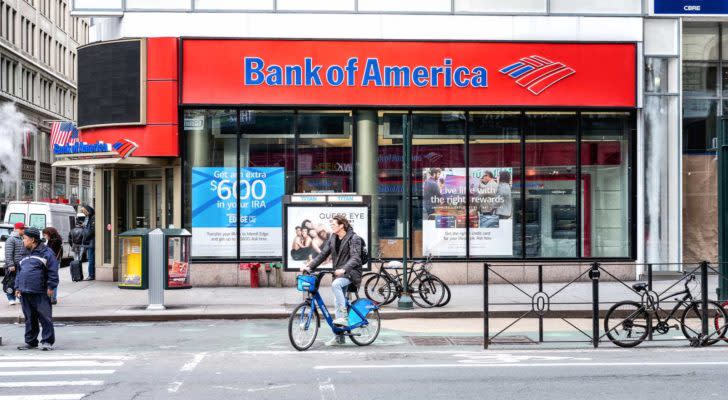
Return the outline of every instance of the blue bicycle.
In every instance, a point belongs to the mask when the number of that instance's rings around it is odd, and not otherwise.
[[[347,295],[346,305],[348,312],[349,326],[338,326],[333,324],[333,319],[326,307],[318,289],[322,278],[328,274],[333,274],[333,272],[321,272],[314,276],[306,274],[297,276],[297,289],[307,294],[305,301],[298,305],[291,314],[288,326],[289,339],[294,348],[300,351],[306,350],[312,346],[317,336],[320,325],[320,318],[318,310],[323,314],[326,321],[331,328],[339,343],[343,343],[346,337],[359,346],[367,346],[375,341],[380,331],[380,324],[379,305],[368,299],[357,299],[351,304]],[[350,288],[347,293],[356,295],[356,288]]]

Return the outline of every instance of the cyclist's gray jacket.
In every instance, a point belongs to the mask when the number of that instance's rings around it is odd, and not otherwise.
[[[351,280],[359,288],[362,276],[362,271],[361,252],[363,241],[353,230],[349,230],[341,241],[339,253],[336,253],[335,245],[337,236],[332,234],[324,245],[321,251],[312,261],[310,265],[312,270],[322,263],[331,255],[333,267],[334,270],[344,268],[345,272],[343,276]]]

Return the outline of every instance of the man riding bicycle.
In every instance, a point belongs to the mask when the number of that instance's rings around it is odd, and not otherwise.
[[[363,241],[354,231],[346,217],[342,215],[333,216],[331,223],[332,233],[317,256],[307,265],[301,268],[301,271],[313,271],[330,256],[335,277],[331,286],[335,301],[335,313],[336,319],[332,322],[336,325],[349,326],[348,320],[345,291],[352,282],[359,288],[362,275],[361,253],[363,245]]]

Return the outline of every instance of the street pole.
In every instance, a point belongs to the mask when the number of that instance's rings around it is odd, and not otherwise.
[[[720,120],[718,140],[718,217],[718,236],[719,234],[718,253],[719,262],[718,269],[720,274],[718,278],[719,282],[718,293],[717,293],[719,300],[728,300],[728,231],[725,226],[728,222],[728,212],[725,211],[728,204],[728,184],[726,181],[728,178],[728,144],[726,128],[726,120]]]
[[[410,296],[410,290],[408,282],[408,267],[409,239],[411,186],[410,181],[411,173],[410,169],[411,159],[411,114],[407,114],[403,129],[403,201],[404,205],[403,216],[404,225],[403,244],[403,293],[400,297],[398,303],[398,309],[402,309],[406,310],[414,308],[412,300]]]

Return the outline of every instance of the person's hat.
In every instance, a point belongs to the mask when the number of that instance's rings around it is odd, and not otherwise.
[[[36,240],[36,241],[40,241],[41,235],[40,231],[37,228],[33,227],[28,227],[24,232],[24,236],[26,236]]]
[[[25,229],[25,224],[22,222],[16,222],[14,226],[15,229]]]

